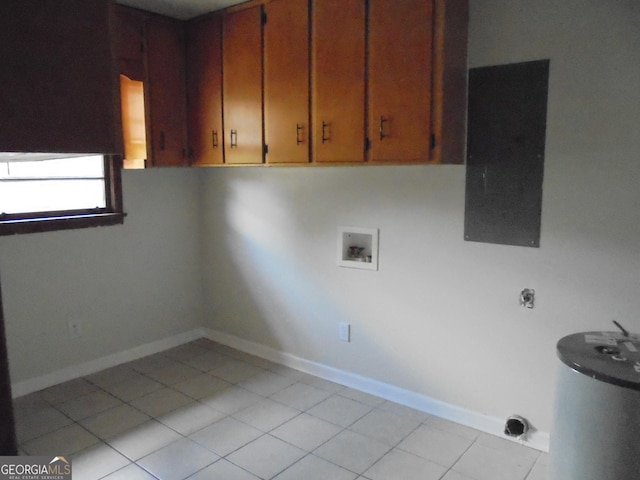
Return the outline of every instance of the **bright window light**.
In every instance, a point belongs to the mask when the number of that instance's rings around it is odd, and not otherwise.
[[[75,211],[105,209],[107,205],[105,175],[105,163],[103,155],[73,156],[65,158],[54,158],[38,159],[38,155],[25,155],[0,159],[0,214],[13,215],[46,212]]]
[[[130,79],[126,76],[121,74],[120,79],[121,105],[122,121],[124,144],[124,168],[144,168],[147,155],[146,130],[144,100],[144,83]]]

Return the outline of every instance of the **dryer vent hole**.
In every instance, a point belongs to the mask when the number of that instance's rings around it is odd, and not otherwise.
[[[512,416],[507,419],[504,431],[505,435],[512,437],[520,437],[524,435],[528,432],[529,428],[528,423],[525,419],[519,416]]]

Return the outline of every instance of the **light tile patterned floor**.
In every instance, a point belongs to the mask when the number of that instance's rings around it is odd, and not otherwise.
[[[18,437],[22,453],[32,455],[65,455],[73,458],[73,480],[212,480],[263,480],[546,480],[546,454],[381,399],[202,339],[173,349],[17,399],[15,405]]]

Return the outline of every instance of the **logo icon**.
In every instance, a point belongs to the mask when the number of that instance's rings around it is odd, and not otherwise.
[[[0,480],[71,480],[71,463],[63,456],[48,457],[42,456],[2,456],[0,459]]]

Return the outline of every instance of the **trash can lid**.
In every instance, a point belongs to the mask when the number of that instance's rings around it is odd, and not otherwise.
[[[635,334],[625,335],[619,332],[583,332],[569,335],[559,340],[557,347],[557,354],[561,361],[574,370],[601,381],[629,389],[640,390],[640,335]]]

